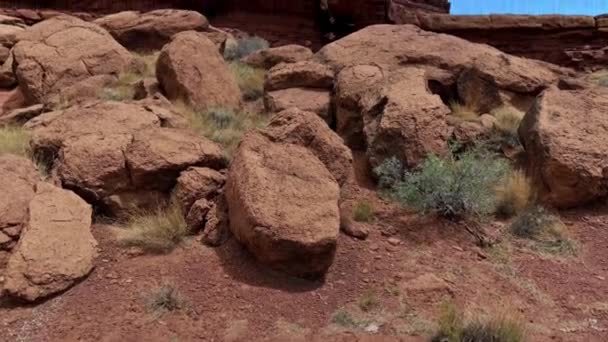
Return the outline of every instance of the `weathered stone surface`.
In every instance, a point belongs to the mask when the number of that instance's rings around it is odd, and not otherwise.
[[[203,243],[212,247],[217,247],[223,244],[227,240],[230,235],[229,220],[228,207],[224,196],[219,196],[209,210],[206,216],[206,222],[202,238]]]
[[[127,217],[131,214],[146,211],[151,212],[166,205],[168,199],[166,193],[154,190],[135,190],[116,193],[104,198],[102,204],[107,213],[113,217],[123,218]]]
[[[6,271],[4,289],[8,294],[29,301],[34,301],[62,291],[68,288],[81,278],[87,275],[94,267],[94,260],[97,254],[97,244],[91,233],[91,221],[92,211],[90,206],[80,198],[70,191],[61,189],[46,183],[38,183],[35,195],[29,204],[29,219],[20,240],[8,262]]]
[[[163,90],[170,100],[182,99],[199,109],[204,109],[215,107],[238,108],[240,104],[241,96],[239,88],[234,77],[213,43],[201,33],[191,31],[187,31],[175,35],[170,43],[163,48],[158,58],[156,74]]]
[[[189,230],[193,235],[199,231],[204,229],[207,221],[207,216],[214,203],[204,198],[201,198],[192,204],[189,211],[187,212],[186,221]]]
[[[228,203],[231,229],[237,240],[244,244],[260,261],[272,267],[297,276],[310,277],[322,276],[332,263],[339,231],[339,187],[334,178],[320,161],[304,147],[291,144],[274,143],[258,133],[252,132],[247,134],[239,146],[230,168],[226,188],[226,198]]]
[[[205,166],[217,169],[226,166],[226,161],[220,147],[215,143],[189,131],[165,128],[158,128],[138,132],[133,135],[133,140],[128,147],[125,155],[129,168],[131,179],[135,187],[148,188],[163,190],[168,190],[173,186],[181,171],[191,166]]]
[[[362,65],[383,65],[387,70],[398,69],[408,64],[442,69],[454,75],[458,75],[465,70],[475,68],[483,75],[497,84],[500,89],[524,93],[536,92],[558,81],[561,72],[568,72],[541,62],[511,56],[487,45],[477,44],[452,36],[424,31],[412,25],[377,25],[368,27],[326,46],[315,55],[316,59],[328,63],[337,71],[347,66]]]
[[[62,15],[42,22],[31,27],[22,32],[18,37],[19,42],[13,48],[15,73],[26,98],[30,104],[47,102],[51,96],[57,95],[67,87],[71,86],[89,77],[97,75],[115,75],[134,66],[134,58],[128,51],[114,40],[105,30],[94,24],[85,22],[74,17]]]
[[[0,126],[7,125],[21,125],[42,113],[44,109],[44,105],[39,104],[23,108],[17,109],[4,113],[0,113]]]
[[[385,76],[383,70],[379,67],[375,65],[358,65],[351,67],[346,67],[337,75],[335,87],[336,117],[336,131],[345,141],[350,147],[361,149],[365,148],[365,142],[363,132],[363,121],[362,112],[365,107],[364,102],[366,96],[370,96],[379,85],[383,83]]]
[[[519,130],[519,134],[527,153],[534,176],[545,186],[544,199],[554,205],[561,208],[577,206],[608,195],[608,126],[608,89],[601,87],[594,87],[583,90],[562,91],[556,88],[551,88],[542,93],[533,107],[525,116]]]
[[[450,131],[447,125],[446,118],[450,111],[438,95],[432,94],[427,87],[427,82],[424,69],[408,68],[401,70],[399,79],[386,85],[377,101],[369,102],[369,106],[364,111],[364,132],[368,147],[367,152],[371,165],[376,166],[388,158],[397,157],[407,167],[412,168],[418,166],[429,154],[442,155],[447,152],[447,141],[450,135]]]
[[[314,112],[327,122],[330,123],[332,119],[330,110],[331,98],[330,92],[326,90],[309,88],[291,88],[266,93],[264,97],[264,104],[267,111],[271,113],[276,113],[294,107],[305,111]]]
[[[13,63],[14,59],[12,53],[9,53],[6,59],[0,68],[0,88],[11,88],[18,84],[17,83],[16,77],[13,71]]]
[[[205,30],[208,26],[208,22],[206,18],[198,12],[194,11],[171,9],[163,9],[143,13],[136,11],[126,11],[108,15],[95,20],[94,23],[106,29],[121,44],[131,50],[145,49],[146,50],[157,50],[162,48],[165,44],[169,42],[172,36],[180,32],[192,30],[197,31]]]
[[[302,146],[306,148],[311,152],[322,162],[323,162],[339,184],[344,184],[353,172],[353,159],[352,154],[349,148],[345,146],[343,140],[334,132],[329,127],[319,116],[311,112],[306,112],[295,108],[291,108],[275,115],[270,122],[261,132],[263,134],[275,142],[288,143]]]
[[[470,69],[461,73],[457,81],[457,90],[461,104],[463,104],[479,113],[488,113],[504,104],[500,94],[499,86],[490,78],[485,76],[476,69]]]
[[[28,205],[30,201],[34,196],[36,183],[41,179],[35,165],[28,159],[7,154],[4,154],[0,156],[0,189],[2,189],[2,196],[0,196],[0,233],[2,233],[3,241],[0,241],[0,249],[7,249],[12,246],[12,242],[17,239],[24,225],[27,221],[28,211]]]
[[[293,63],[310,59],[313,55],[312,51],[306,47],[298,45],[286,45],[284,46],[276,47],[257,51],[244,58],[242,62],[254,67],[259,68],[269,69],[280,63]]]
[[[4,24],[0,24],[0,45],[5,47],[10,48],[17,42],[17,35],[24,31],[22,27],[11,25]]]
[[[134,100],[140,100],[151,97],[158,94],[161,94],[160,85],[156,78],[146,78],[137,82],[134,88],[134,97],[133,95]]]
[[[188,213],[195,202],[201,199],[206,199],[211,200],[218,195],[225,182],[225,176],[219,172],[209,168],[191,167],[181,173],[174,189],[174,195],[181,205],[185,213]]]
[[[333,88],[334,74],[332,69],[325,65],[311,61],[304,61],[289,64],[283,63],[274,67],[267,73],[264,86],[265,91],[270,91],[291,88],[317,88],[330,90]]]

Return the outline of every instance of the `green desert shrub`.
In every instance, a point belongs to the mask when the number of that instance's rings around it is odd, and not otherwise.
[[[166,207],[161,207],[153,211],[132,213],[127,219],[126,229],[119,234],[119,240],[126,246],[138,247],[147,252],[160,254],[169,252],[182,242],[189,232],[181,207],[175,200]]]
[[[534,247],[536,247],[542,251],[553,254],[572,255],[576,255],[576,247],[573,241],[569,237],[565,226],[558,216],[552,214],[540,205],[530,207],[519,215],[510,226],[511,233],[517,237],[531,240],[535,243]]]
[[[245,100],[250,101],[256,100],[264,94],[264,85],[265,71],[261,69],[253,68],[245,64],[238,62],[232,62],[230,65],[230,70],[235,77]]]
[[[248,37],[237,39],[235,44],[230,45],[225,47],[224,54],[224,58],[229,61],[239,60],[251,54],[256,51],[266,49],[269,47],[269,43],[262,38],[256,36],[252,37]]]
[[[450,218],[481,217],[495,212],[497,204],[497,196],[495,188],[511,168],[507,162],[479,147],[464,152],[457,156],[443,158],[433,155],[429,156],[418,169],[411,171],[406,171],[401,178],[394,172],[402,167],[394,159],[390,159],[375,170],[381,184],[394,184],[386,191],[390,197],[405,205],[412,207],[424,213],[434,212],[442,216]]]

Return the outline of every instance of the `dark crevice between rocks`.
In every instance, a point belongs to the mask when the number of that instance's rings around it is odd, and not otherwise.
[[[437,80],[431,79],[427,79],[427,86],[431,93],[435,94],[440,96],[442,102],[448,106],[452,103],[456,102],[460,102],[458,95],[457,86],[456,82],[443,83]]]

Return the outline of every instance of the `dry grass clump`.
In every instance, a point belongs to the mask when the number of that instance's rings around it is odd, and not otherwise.
[[[157,315],[161,315],[167,312],[177,311],[184,308],[186,305],[186,301],[174,284],[166,282],[150,291],[146,296],[145,300],[147,310]]]
[[[528,239],[534,242],[533,247],[550,254],[567,255],[576,255],[577,251],[575,243],[568,236],[566,227],[558,216],[553,215],[541,206],[533,206],[528,208],[517,217],[510,227],[511,233],[520,238]]]
[[[533,198],[533,188],[530,180],[522,170],[513,170],[508,174],[498,186],[496,190],[497,194],[497,214],[510,217],[519,213],[529,206]]]
[[[229,61],[239,60],[251,54],[256,51],[265,49],[269,48],[270,44],[262,38],[255,36],[251,37],[247,37],[238,39],[234,44],[226,44],[224,52],[224,58]]]
[[[333,314],[331,322],[333,323],[346,328],[356,328],[359,324],[355,318],[353,317],[351,313],[344,309],[340,309]]]
[[[187,226],[181,207],[176,201],[172,201],[166,208],[159,208],[151,212],[132,213],[127,219],[126,229],[119,235],[119,239],[123,245],[134,247],[138,247],[147,252],[160,254],[169,252],[182,242],[189,232]]]
[[[471,106],[465,105],[455,101],[450,103],[451,112],[452,110],[451,115],[465,121],[473,121],[478,119],[480,115],[476,109]]]
[[[369,291],[361,298],[358,304],[360,309],[365,312],[369,312],[380,306],[380,301],[377,295],[374,291]]]
[[[229,66],[232,73],[236,79],[245,101],[253,101],[259,99],[264,93],[264,88],[265,70],[254,68],[239,62],[233,62],[229,64]]]
[[[520,342],[525,341],[525,324],[522,318],[510,312],[502,313],[490,318],[482,317],[477,317],[465,322],[462,315],[452,303],[447,302],[442,305],[441,312],[438,324],[438,330],[432,341],[436,342]]]
[[[98,98],[105,100],[118,101],[133,100],[135,90],[134,85],[139,81],[145,78],[156,77],[156,63],[159,53],[155,52],[156,53],[144,54],[133,54],[142,66],[142,70],[132,71],[126,71],[120,74],[115,82],[101,91]]]
[[[8,153],[28,158],[32,158],[32,152],[30,146],[31,133],[25,128],[18,126],[5,126],[0,128],[0,154]]]
[[[517,137],[520,124],[525,114],[521,112],[516,109],[509,106],[503,106],[491,112],[496,119],[495,124],[496,130],[501,133],[511,135]]]
[[[353,219],[358,222],[372,222],[374,219],[374,209],[371,203],[364,201],[360,201],[355,204],[353,211]]]
[[[189,122],[192,129],[207,138],[217,143],[223,147],[227,157],[231,157],[242,137],[247,131],[264,126],[268,122],[269,116],[263,114],[243,112],[239,112],[228,108],[217,108],[204,111],[198,111],[187,105],[182,102],[178,102],[176,107],[186,118]]]

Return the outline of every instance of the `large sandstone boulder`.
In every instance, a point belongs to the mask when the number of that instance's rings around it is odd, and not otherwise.
[[[332,69],[325,65],[311,61],[303,61],[289,64],[283,63],[274,67],[267,73],[264,86],[265,91],[270,91],[283,89],[300,87],[305,88],[318,88],[332,90],[334,81],[334,74]]]
[[[349,148],[345,146],[343,140],[315,113],[302,111],[296,108],[291,108],[275,115],[267,126],[259,132],[263,134],[274,142],[286,143],[293,144],[305,147],[311,152],[322,162],[323,162],[339,184],[344,184],[353,173],[353,159],[352,154]]]
[[[205,30],[209,25],[207,20],[203,15],[198,12],[194,11],[170,9],[163,9],[143,13],[136,11],[126,11],[108,15],[95,20],[94,23],[104,28],[121,44],[131,50],[157,50],[162,48],[165,44],[169,42],[172,36],[180,32],[192,30],[197,31]]]
[[[542,93],[533,107],[525,116],[519,130],[520,139],[523,143],[533,173],[545,188],[544,198],[552,204],[561,208],[577,206],[608,195],[608,89],[601,87],[595,87],[587,89],[567,91],[551,88]]]
[[[297,145],[273,142],[257,132],[251,132],[245,136],[236,153],[230,168],[226,186],[226,197],[229,209],[230,228],[236,238],[248,248],[256,258],[272,267],[296,276],[309,277],[322,276],[332,263],[339,231],[339,187],[334,178],[321,161],[305,148]]]
[[[28,209],[28,205],[30,201],[34,196],[35,190],[35,186],[40,180],[40,176],[35,166],[30,160],[20,157],[8,154],[0,155],[0,189],[2,189],[2,196],[0,196],[0,250],[9,250],[13,248],[20,235],[24,225],[27,221]]]
[[[6,269],[4,289],[8,294],[29,301],[34,301],[62,291],[68,288],[81,278],[87,275],[94,268],[94,260],[97,255],[97,244],[91,232],[92,208],[87,203],[70,191],[61,189],[46,183],[38,183],[36,193],[28,205],[29,216],[24,232],[9,261]]]
[[[475,68],[488,79],[495,83],[501,89],[524,93],[534,93],[558,81],[560,72],[568,72],[542,62],[511,56],[487,45],[472,43],[453,36],[424,31],[414,25],[374,25],[361,30],[326,46],[317,53],[315,58],[330,65],[337,71],[347,66],[364,65],[383,65],[389,70],[397,69],[409,64],[423,66],[440,68],[454,75],[458,75],[465,70]]]
[[[39,23],[27,29],[18,36],[18,42],[13,49],[14,62],[13,66],[19,83],[28,102],[32,104],[60,101],[59,97],[64,89],[92,76],[101,75],[116,75],[135,66],[133,56],[123,47],[115,41],[109,33],[97,25],[83,21],[74,17],[61,15]]]
[[[450,131],[445,118],[450,112],[449,108],[444,104],[439,96],[431,93],[427,86],[426,72],[419,68],[407,68],[400,71],[398,75],[385,86],[377,100],[368,102],[369,107],[364,109],[364,132],[368,147],[367,152],[371,165],[376,166],[388,158],[397,157],[406,167],[411,168],[418,166],[429,154],[442,155],[448,151],[447,142],[450,136]]]
[[[256,68],[269,69],[281,63],[293,63],[310,59],[313,57],[313,53],[309,48],[298,45],[287,45],[278,47],[260,50],[253,53],[242,59],[242,62]]]
[[[277,113],[293,107],[306,111],[315,113],[328,123],[332,123],[331,108],[331,95],[330,91],[325,89],[303,88],[291,88],[267,92],[264,97],[264,105],[267,112],[272,113]]]
[[[212,41],[199,32],[187,31],[175,35],[170,43],[163,48],[158,58],[156,74],[162,88],[170,100],[184,100],[198,109],[205,109],[216,107],[236,108],[240,106],[241,95],[237,82]]]

